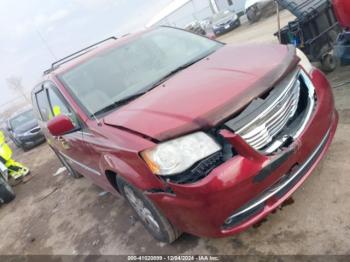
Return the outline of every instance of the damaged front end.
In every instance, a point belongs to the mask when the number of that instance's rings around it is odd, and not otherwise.
[[[240,115],[225,123],[225,127],[239,135],[254,149],[264,154],[271,154],[292,143],[303,131],[311,116],[316,102],[315,89],[310,79],[302,69],[299,68],[291,73],[282,81],[269,93],[252,101]]]
[[[217,126],[207,132],[221,145],[221,150],[210,156],[198,162],[189,169],[176,175],[161,177],[167,182],[178,184],[190,184],[199,181],[209,175],[213,170],[238,154],[242,154],[239,147],[249,148],[246,158],[254,158],[259,162],[267,161],[271,157],[281,159],[287,158],[293,151],[290,147],[301,134],[309,122],[317,102],[314,85],[302,68],[298,66],[272,89],[254,100],[245,107],[240,113],[224,123]],[[230,136],[239,137],[239,144],[230,142]],[[277,161],[282,163],[285,161]]]

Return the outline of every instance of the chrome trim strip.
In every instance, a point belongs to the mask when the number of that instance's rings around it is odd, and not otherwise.
[[[310,79],[303,70],[300,70],[299,75],[301,75],[306,86],[308,90],[308,94],[309,98],[308,97],[309,102],[306,115],[303,122],[298,130],[293,134],[290,136],[294,139],[298,138],[305,129],[305,128],[309,121],[311,117],[316,103],[314,98],[315,92],[315,88],[311,80]],[[286,138],[282,138],[277,140],[266,149],[262,151],[266,152],[264,153],[270,154],[275,151],[282,145],[283,145],[286,140]]]
[[[272,143],[274,149],[280,143],[273,143],[275,138],[286,125],[290,118],[294,116],[297,109],[300,96],[301,85],[300,81],[301,69],[297,69],[277,85],[275,89],[283,88],[283,91],[272,101],[270,101],[268,106],[252,120],[249,123],[237,130],[237,133],[252,147],[257,150],[264,148],[267,145]],[[266,149],[261,151],[266,153]]]
[[[306,74],[303,70],[300,70],[300,75],[302,76],[306,86],[307,86],[309,93],[309,101],[310,99],[309,111],[308,111],[306,116],[304,122],[299,130],[295,133],[293,137],[294,139],[300,136],[300,135],[304,130],[311,117],[313,111],[315,106],[315,97],[314,99],[315,92],[315,88],[310,78]]]
[[[61,155],[69,161],[70,161],[76,164],[90,172],[95,174],[101,176],[101,173],[100,172],[85,165],[77,161],[66,155],[61,152],[60,153]]]
[[[299,71],[295,73],[295,74],[291,79],[287,86],[281,94],[275,99],[275,103],[273,103],[270,105],[262,112],[254,118],[251,122],[252,123],[258,121],[258,119],[259,119],[265,115],[273,109],[283,96],[285,96],[295,83],[298,79]],[[238,135],[239,134],[241,133],[251,125],[249,124],[247,125],[242,127],[241,129],[237,130]]]
[[[241,215],[257,207],[281,191],[292,182],[295,178],[299,176],[301,172],[303,172],[306,167],[307,166],[313,161],[315,157],[320,151],[324,146],[328,139],[330,134],[330,129],[329,129],[317,148],[316,148],[308,159],[290,178],[280,185],[279,186],[268,191],[263,196],[246,208],[232,215],[225,220],[227,221],[232,220],[236,217]]]

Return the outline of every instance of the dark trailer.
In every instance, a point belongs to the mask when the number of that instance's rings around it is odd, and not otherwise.
[[[283,44],[292,44],[301,49],[308,57],[313,62],[321,61],[323,71],[333,71],[337,65],[336,59],[334,58],[333,51],[334,45],[338,35],[341,31],[341,29],[335,15],[331,0],[276,0],[280,5],[290,11],[297,18],[293,21],[289,22],[287,26],[281,29],[276,35],[280,37],[280,42]]]

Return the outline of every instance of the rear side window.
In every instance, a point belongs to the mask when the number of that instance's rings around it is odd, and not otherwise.
[[[50,107],[48,102],[47,91],[46,89],[42,89],[44,90],[40,91],[35,95],[36,97],[37,104],[41,119],[46,122],[50,119],[51,112]]]

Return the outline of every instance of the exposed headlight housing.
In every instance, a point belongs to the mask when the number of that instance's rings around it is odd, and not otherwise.
[[[140,154],[152,172],[157,175],[166,176],[175,175],[185,171],[197,162],[221,150],[221,146],[211,137],[203,132],[198,132],[188,135],[162,143],[151,149],[145,150]]]
[[[300,59],[299,65],[305,70],[308,74],[311,73],[314,67],[313,66],[305,54],[298,48],[296,50],[297,55]]]

